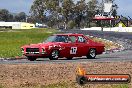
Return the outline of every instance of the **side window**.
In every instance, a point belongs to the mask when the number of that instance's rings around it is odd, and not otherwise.
[[[74,43],[76,42],[76,37],[74,36],[69,36],[69,38],[73,44]]]
[[[58,42],[68,42],[68,37],[66,36],[58,36]]]
[[[83,43],[87,42],[86,41],[84,37],[80,36],[78,36],[78,42]]]

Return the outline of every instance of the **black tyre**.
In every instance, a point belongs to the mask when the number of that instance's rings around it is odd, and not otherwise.
[[[85,77],[81,76],[78,76],[77,75],[76,80],[79,85],[83,85],[87,83],[87,79]]]
[[[59,55],[59,51],[57,50],[52,50],[52,51],[49,57],[50,60],[58,60]]]
[[[34,61],[38,58],[32,57],[26,57],[29,59],[27,60]]]
[[[87,57],[89,59],[95,59],[96,55],[96,49],[90,49],[88,54]]]

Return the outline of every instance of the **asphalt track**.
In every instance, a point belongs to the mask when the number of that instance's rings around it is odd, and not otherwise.
[[[86,57],[78,58],[73,58],[73,60],[66,60],[65,58],[61,58],[58,60],[52,60],[52,61],[47,58],[39,58],[35,61],[28,61],[27,59],[15,60],[2,60],[1,59],[0,64],[32,64],[45,63],[43,64],[50,63],[68,63],[68,62],[72,63],[70,62],[75,63],[81,62],[80,63],[95,62],[109,62],[124,61],[132,61],[132,51],[130,50],[126,50],[128,51],[116,52],[118,53],[105,54],[99,55],[95,58],[97,59],[87,59]]]
[[[124,61],[132,61],[132,33],[124,33],[112,32],[108,32],[92,31],[87,31],[75,30],[65,31],[65,30],[60,32],[65,33],[81,33],[86,35],[90,35],[92,36],[104,38],[109,40],[114,41],[121,44],[125,47],[125,50],[120,52],[105,54],[99,55],[95,58],[97,59],[87,59],[86,57],[78,58],[73,58],[73,60],[66,60],[65,58],[61,58],[58,60],[52,60],[52,61],[47,58],[40,58],[35,61],[28,61],[27,59],[15,60],[8,60],[4,59],[0,60],[0,64],[32,64],[45,63],[43,64],[50,63],[66,63],[70,62],[75,63],[81,62],[79,63],[95,62],[109,62]]]

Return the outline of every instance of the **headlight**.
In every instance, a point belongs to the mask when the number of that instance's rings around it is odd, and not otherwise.
[[[54,46],[49,46],[49,51],[52,47]]]
[[[21,47],[21,52],[24,53],[24,49],[22,48]]]
[[[46,52],[44,48],[42,48],[42,54],[46,54]]]

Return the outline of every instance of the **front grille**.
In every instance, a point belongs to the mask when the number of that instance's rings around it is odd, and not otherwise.
[[[39,48],[28,48],[27,47],[26,52],[39,52]]]
[[[39,48],[26,48],[26,53],[29,54],[38,54],[39,52]]]

